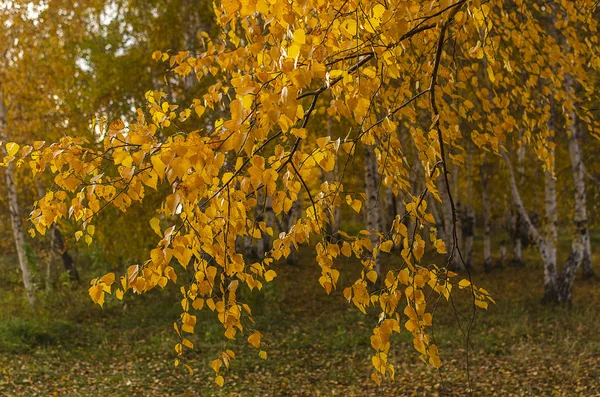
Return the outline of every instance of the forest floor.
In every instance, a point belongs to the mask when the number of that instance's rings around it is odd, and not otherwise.
[[[318,283],[319,270],[309,253],[303,253],[299,266],[277,265],[278,277],[259,293],[244,296],[253,305],[256,323],[268,344],[268,360],[262,360],[242,335],[237,342],[226,346],[236,351],[236,357],[225,377],[225,387],[219,388],[213,383],[214,373],[209,364],[225,346],[222,330],[211,313],[201,316],[196,327],[195,350],[185,353],[185,361],[195,370],[192,376],[182,366],[174,368],[176,335],[171,324],[179,315],[179,292],[173,287],[140,296],[128,296],[122,303],[110,298],[103,309],[91,303],[84,284],[48,295],[43,306],[46,311],[31,312],[21,299],[22,293],[16,281],[0,284],[0,396],[7,396],[213,396],[469,396],[469,386],[474,396],[600,396],[600,280],[576,281],[574,305],[570,308],[542,305],[540,299],[543,291],[541,267],[531,264],[525,268],[496,269],[491,275],[474,271],[473,280],[491,292],[497,303],[485,311],[477,310],[472,332],[468,358],[465,338],[457,324],[457,317],[464,327],[470,316],[472,306],[467,293],[457,294],[455,302],[460,314],[456,315],[450,304],[442,305],[436,313],[435,333],[444,365],[439,371],[423,364],[412,346],[411,336],[405,331],[393,338],[390,355],[396,366],[396,380],[378,387],[370,380],[372,351],[369,339],[376,321],[376,312],[365,316],[344,300],[340,289],[328,297]],[[346,264],[339,284],[350,283],[356,265]]]

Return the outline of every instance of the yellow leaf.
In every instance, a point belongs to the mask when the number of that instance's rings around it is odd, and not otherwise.
[[[124,293],[121,289],[117,289],[115,293],[115,297],[119,300],[122,300],[123,298]]]
[[[267,352],[263,350],[262,349],[259,353],[259,357],[263,359],[264,360],[268,359],[267,358]]]
[[[493,84],[495,81],[495,77],[493,69],[491,65],[488,65],[487,68],[487,72],[490,80]]]
[[[347,19],[342,23],[341,27],[343,32],[352,37],[356,35],[357,33],[357,29],[358,27],[356,21],[353,19]]]
[[[305,139],[307,136],[307,130],[304,128],[292,128],[290,132],[295,136],[300,138]]]
[[[377,272],[373,270],[372,270],[368,272],[366,276],[372,283],[375,283],[377,280],[377,276],[378,278]]]
[[[151,161],[154,170],[160,179],[164,179],[166,166],[159,156],[157,155],[156,155],[151,157]]]
[[[160,225],[160,220],[157,218],[155,217],[150,220],[150,225],[152,229],[159,237],[163,237],[162,230],[161,232]]]
[[[100,278],[100,281],[109,286],[110,286],[114,283],[115,279],[115,274],[111,272],[112,273],[109,273]]]
[[[488,307],[488,303],[484,301],[480,300],[475,300],[475,305],[483,309],[486,309],[486,311]]]
[[[441,359],[440,361],[438,350],[436,345],[430,345],[429,348],[429,355],[430,359],[429,361],[432,366],[436,368],[440,368],[441,366]]]
[[[342,246],[341,251],[344,256],[349,257],[352,255],[352,249],[350,244],[346,242],[343,242]]]
[[[446,254],[447,252],[447,250],[445,244],[442,239],[437,239],[435,243],[435,246],[438,253],[442,254]]]
[[[105,295],[102,285],[97,284],[89,288],[89,294],[91,298],[94,302],[98,304],[102,307],[104,302],[104,293]]]
[[[408,285],[409,283],[409,274],[408,269],[405,268],[398,273],[398,280],[403,284]]]
[[[390,253],[392,246],[393,248],[393,242],[390,240],[387,241],[381,244],[380,249],[381,251]]]
[[[204,305],[204,299],[198,298],[194,300],[192,304],[192,307],[197,310],[201,310]]]
[[[224,384],[224,378],[220,375],[218,375],[215,379],[215,383],[220,387],[222,387]]]
[[[259,332],[254,332],[253,334],[248,337],[248,342],[256,348],[259,348],[261,342],[260,341],[262,334]]]
[[[6,145],[6,149],[9,156],[13,156],[17,153],[19,149],[19,145],[16,143],[12,142],[8,142]]]
[[[211,362],[211,366],[215,373],[218,373],[221,366],[222,366],[222,362],[220,359],[216,359]]]
[[[371,378],[379,387],[381,384],[381,380],[378,374],[374,372],[371,374]]]
[[[464,279],[459,282],[459,287],[461,288],[465,288],[470,286],[471,284],[469,280],[465,279]]]
[[[201,117],[205,111],[205,107],[200,105],[194,107],[194,110],[198,117]]]
[[[305,32],[303,29],[298,29],[296,30],[295,30],[293,35],[294,37],[294,42],[301,45],[306,43]]]
[[[265,280],[268,282],[272,281],[277,275],[275,271],[273,270],[268,270],[264,275]]]

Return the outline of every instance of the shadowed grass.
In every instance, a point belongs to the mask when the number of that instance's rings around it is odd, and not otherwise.
[[[196,349],[186,352],[184,360],[196,372],[190,376],[184,368],[174,368],[176,335],[171,325],[180,312],[178,289],[173,286],[141,296],[127,296],[123,303],[109,298],[103,309],[93,305],[84,287],[62,290],[47,298],[40,313],[27,309],[17,282],[0,291],[0,395],[19,396],[52,395],[172,395],[176,396],[259,395],[303,396],[308,395],[406,395],[461,396],[467,394],[466,341],[456,323],[457,315],[449,303],[442,300],[435,315],[435,335],[444,365],[439,372],[423,364],[412,346],[412,338],[406,330],[394,337],[390,354],[397,368],[395,382],[388,382],[378,389],[370,380],[372,351],[369,338],[377,321],[375,312],[365,316],[343,299],[341,291],[357,275],[359,264],[341,261],[338,265],[342,272],[339,289],[328,296],[318,284],[319,270],[309,251],[302,252],[300,266],[276,265],[278,277],[259,292],[240,291],[240,297],[252,305],[257,328],[264,334],[269,359],[262,360],[241,334],[234,343],[226,343],[214,314],[209,312],[200,313],[193,341]],[[576,281],[574,305],[572,309],[542,305],[542,271],[535,259],[536,252],[530,249],[525,252],[529,267],[497,269],[491,275],[473,271],[474,282],[490,291],[497,302],[486,311],[477,310],[471,337],[469,370],[474,395],[531,396],[592,396],[600,394],[600,284],[596,281]],[[214,373],[208,364],[226,347],[237,353],[221,390],[212,381]],[[468,322],[472,307],[467,290],[457,292],[454,302],[463,326]],[[385,259],[388,266],[398,264],[398,253]]]

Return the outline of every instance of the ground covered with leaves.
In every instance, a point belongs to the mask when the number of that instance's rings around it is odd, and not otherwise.
[[[28,312],[17,282],[3,282],[0,294],[0,395],[12,396],[83,395],[136,396],[162,395],[188,396],[336,396],[464,396],[471,392],[479,396],[600,396],[600,280],[576,281],[574,307],[558,308],[542,304],[542,269],[533,265],[523,268],[503,268],[489,275],[474,271],[474,281],[491,292],[498,303],[487,311],[476,310],[467,353],[467,332],[473,309],[467,292],[463,291],[437,309],[434,330],[444,364],[439,371],[422,363],[412,345],[411,335],[405,331],[395,336],[390,353],[396,366],[396,380],[378,387],[370,380],[372,351],[369,339],[376,321],[376,312],[366,316],[344,301],[340,290],[328,297],[318,283],[318,269],[308,253],[303,253],[299,266],[277,265],[278,278],[257,294],[245,293],[244,299],[255,307],[255,318],[268,346],[268,358],[264,361],[243,338],[229,347],[237,354],[226,376],[225,386],[220,389],[214,382],[214,373],[209,364],[224,347],[222,331],[215,319],[205,314],[200,317],[194,352],[186,354],[184,361],[193,368],[193,376],[184,367],[174,368],[176,335],[171,324],[179,316],[178,291],[174,288],[126,298],[123,302],[109,301],[102,310],[90,301],[83,285],[47,295],[43,309]],[[344,263],[340,286],[350,282],[357,266]]]

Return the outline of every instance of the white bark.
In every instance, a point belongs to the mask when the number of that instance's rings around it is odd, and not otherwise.
[[[456,223],[455,228],[458,247],[457,247],[464,255],[463,232],[462,234],[463,227],[462,222],[464,213],[464,209],[462,204],[461,197],[459,186],[459,166],[455,163],[452,168],[452,176],[451,180],[452,196],[454,200],[455,206],[456,215],[455,219]],[[460,269],[464,269],[459,255],[457,255],[456,267]]]
[[[513,248],[513,255],[512,264],[515,266],[523,266],[522,253],[522,246],[523,222],[518,210],[513,207],[512,212],[513,214],[511,228],[512,226]],[[524,171],[525,149],[525,145],[521,145],[517,152],[517,162],[518,184],[518,188],[523,188],[525,172]]]
[[[10,218],[12,227],[14,240],[26,295],[31,306],[35,305],[35,301],[34,288],[30,271],[25,252],[25,243],[20,214],[18,200],[14,171],[14,162],[10,162],[4,169]],[[3,157],[8,155],[5,145],[9,138],[6,117],[6,111],[3,93],[4,92],[0,91],[0,140],[4,142],[2,146],[1,153]]]
[[[366,201],[366,229],[371,233],[370,238],[373,249],[379,242],[379,237],[376,232],[377,231],[381,230],[381,222],[378,205],[378,181],[377,162],[373,146],[365,145],[364,150],[365,185]],[[381,276],[380,262],[379,255],[374,258],[375,264],[375,271]]]
[[[556,181],[553,175],[554,168],[545,171],[544,177],[545,183],[544,187],[545,195],[545,232],[546,260],[544,268],[544,275],[545,295],[544,300],[551,301],[556,299],[557,289],[557,277],[556,262],[557,248],[556,250],[558,217],[557,210],[558,210],[556,192]]]
[[[277,228],[277,220],[274,213],[272,206],[272,197],[268,196],[266,200],[265,207],[265,213],[264,217],[267,228],[270,227],[273,229],[275,235]],[[272,236],[267,234],[263,235],[264,247],[264,252],[269,252],[272,248],[273,240]]]
[[[506,256],[506,244],[504,240],[502,240],[500,244],[500,259],[499,257],[498,267],[502,268],[505,266]]]
[[[570,113],[571,123],[569,130],[570,134],[568,140],[571,163],[573,174],[574,190],[575,196],[573,220],[576,228],[576,233],[574,238],[572,250],[580,249],[583,251],[577,254],[576,258],[580,258],[584,278],[588,278],[594,275],[591,259],[591,245],[588,224],[586,194],[585,175],[585,171],[580,144],[580,133],[578,129],[575,112]],[[570,78],[566,78],[567,84],[572,83]],[[576,242],[575,240],[581,240]]]
[[[473,196],[472,153],[472,146],[469,142],[467,152],[467,158],[466,171],[467,173],[466,204],[463,217],[462,227],[464,238],[464,256],[466,265],[469,269],[472,265],[472,258],[475,222],[475,213],[473,205]]]
[[[579,141],[579,132],[577,128],[575,111],[570,112],[569,138],[568,139],[570,156],[573,175],[575,199],[575,205],[573,219],[576,228],[572,243],[571,252],[564,267],[558,282],[558,302],[571,304],[572,298],[572,287],[575,277],[577,271],[580,266],[584,266],[584,276],[592,276],[590,251],[586,249],[591,246],[587,222],[586,193],[584,176],[585,172]],[[567,73],[565,80],[568,88],[572,87],[572,80]]]
[[[385,196],[386,200],[385,207],[385,227],[384,231],[386,232],[392,229],[392,225],[396,216],[398,213],[396,203],[396,198],[391,187],[385,187]]]
[[[293,203],[289,213],[286,217],[285,227],[287,232],[293,227],[297,220],[301,218],[303,206],[302,197],[301,193],[299,193],[297,199]],[[292,265],[297,265],[299,260],[298,253],[296,249],[293,244],[290,247],[290,253],[287,258],[286,263]]]
[[[480,169],[481,180],[482,184],[482,201],[483,223],[484,234],[483,237],[483,267],[485,272],[487,273],[491,272],[493,263],[491,251],[491,231],[490,208],[488,189],[489,178],[486,171],[486,162],[484,161]]]
[[[340,206],[335,206],[334,204],[333,208],[329,208],[331,219],[331,223],[328,225],[327,230],[330,239],[336,242],[341,225],[341,213]],[[336,159],[333,170],[325,173],[323,170],[323,182],[333,183],[337,183],[339,176],[339,164]],[[333,129],[333,117],[330,115],[328,115],[327,122],[327,135],[332,137]],[[336,191],[334,198],[340,200],[340,192]]]
[[[545,301],[558,299],[556,290],[557,284],[557,280],[555,256],[553,262],[553,256],[546,240],[532,222],[528,214],[521,198],[511,161],[506,152],[502,153],[509,172],[509,182],[513,199],[521,217],[531,236],[537,245],[544,268],[544,276],[545,290],[544,299]],[[557,200],[549,200],[547,205],[551,207],[552,202]],[[546,190],[550,190],[551,186],[548,186]],[[547,194],[552,193],[547,191]]]

